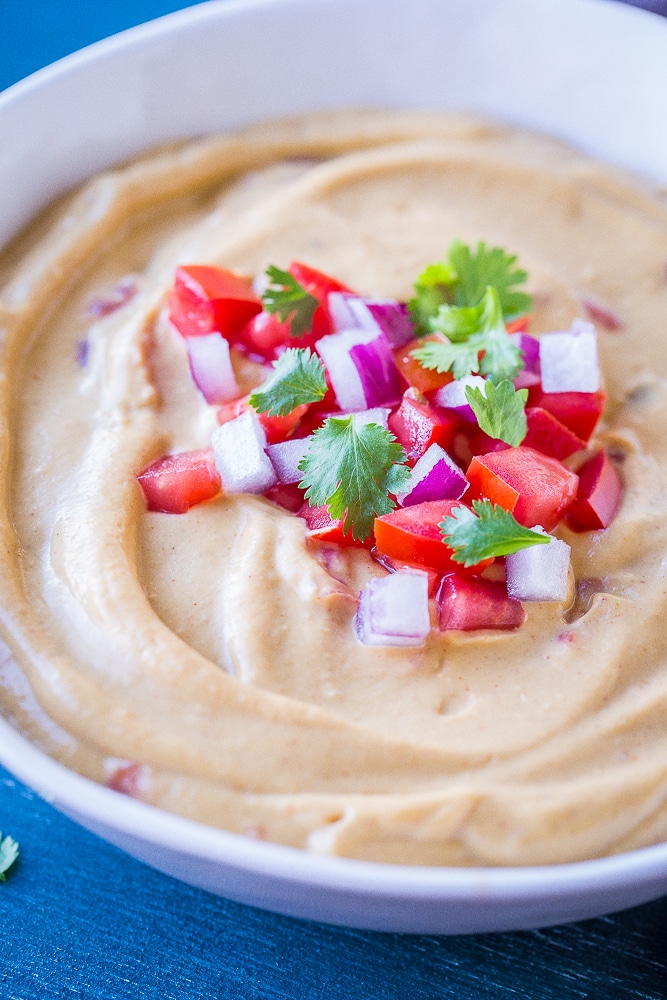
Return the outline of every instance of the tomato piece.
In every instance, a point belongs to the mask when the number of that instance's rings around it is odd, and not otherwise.
[[[372,548],[375,543],[372,535],[363,542],[353,538],[352,532],[343,533],[342,520],[332,518],[326,505],[312,506],[306,501],[297,514],[306,521],[309,538],[318,541],[335,543],[339,545]]]
[[[228,338],[232,336],[262,308],[261,302],[253,291],[249,280],[222,268],[203,265],[182,265],[177,268],[174,283],[169,298],[169,319],[184,337],[203,335],[218,331]]]
[[[197,451],[185,452],[161,457],[150,465],[137,477],[150,511],[178,514],[184,513],[195,505],[213,498],[221,492],[221,480],[213,460],[213,452],[209,449]]]
[[[461,501],[441,500],[427,501],[405,508],[400,508],[375,519],[375,536],[378,553],[393,560],[415,564],[449,574],[461,570],[461,566],[452,560],[453,551],[444,541],[439,525],[445,517],[450,516],[453,508],[464,506]],[[486,560],[466,572],[477,572],[494,560]]]
[[[388,423],[390,431],[394,434],[406,452],[409,462],[413,464],[421,457],[431,444],[436,443],[446,450],[450,448],[459,422],[457,417],[429,403],[419,391],[411,387],[405,391],[399,408],[390,415]]]
[[[567,510],[566,519],[569,526],[575,531],[599,530],[608,527],[618,511],[622,497],[623,489],[621,478],[614,464],[604,450],[599,450],[579,469],[579,486],[576,498]]]
[[[524,333],[528,331],[531,319],[531,314],[525,314],[505,324],[506,330],[508,334],[519,333]]]
[[[574,392],[552,393],[544,393],[540,385],[529,388],[528,407],[541,407],[550,413],[584,442],[588,441],[593,432],[604,409],[607,397],[601,389],[593,393]]]
[[[548,531],[555,527],[576,495],[579,477],[555,459],[523,446],[497,451],[473,458],[466,474],[471,486],[472,493],[477,497],[486,498],[512,512],[517,520],[527,528],[539,524]]]
[[[563,460],[583,448],[585,443],[564,424],[549,412],[541,407],[526,407],[527,433],[522,444],[559,460]]]
[[[278,315],[262,311],[251,318],[243,327],[234,339],[235,343],[248,353],[262,360],[269,361],[276,360],[279,356],[290,344],[290,323],[281,321]],[[297,346],[295,341],[291,346]]]
[[[301,510],[304,502],[304,491],[295,483],[286,484],[278,483],[270,488],[263,494],[266,498],[280,506],[291,513],[296,514]]]
[[[434,391],[452,381],[454,377],[451,372],[439,373],[437,371],[424,368],[418,360],[412,356],[412,352],[426,342],[442,339],[437,335],[420,338],[415,338],[404,345],[393,350],[394,361],[399,371],[407,383],[422,393]]]
[[[486,629],[510,630],[520,627],[525,620],[526,614],[520,602],[509,597],[504,583],[477,578],[469,578],[457,575],[452,575],[444,578],[437,596],[437,601],[439,616],[439,627],[441,631],[455,630],[468,631]]]
[[[284,416],[270,416],[265,413],[258,413],[257,415],[266,435],[267,443],[272,444],[286,440],[292,436],[300,421],[308,409],[308,404],[303,404],[298,406],[290,413]],[[249,402],[249,394],[221,405],[217,410],[216,416],[219,424],[223,424],[239,416],[247,410],[252,408]]]
[[[326,334],[332,331],[331,316],[328,307],[328,295],[332,292],[352,293],[351,289],[336,279],[307,265],[294,260],[289,266],[288,271],[306,290],[312,296],[319,301],[327,326]],[[326,335],[323,332],[320,336]]]

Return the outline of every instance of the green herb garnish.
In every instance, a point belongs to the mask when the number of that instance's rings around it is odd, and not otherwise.
[[[524,406],[528,396],[528,389],[516,390],[510,380],[503,380],[496,385],[488,378],[484,384],[485,394],[477,386],[466,386],[465,391],[466,398],[474,413],[480,428],[491,437],[505,442],[513,447],[520,445],[527,433],[527,424]]]
[[[318,300],[313,296],[288,272],[271,265],[265,271],[271,283],[261,296],[265,311],[273,314],[277,314],[282,322],[290,320],[290,336],[295,337],[301,337],[311,329],[314,314],[319,304]]]
[[[376,424],[355,425],[353,416],[329,418],[313,435],[307,452],[298,467],[304,474],[299,486],[306,490],[305,496],[313,506],[326,504],[332,519],[342,519],[344,534],[351,530],[354,539],[364,541],[371,533],[375,517],[388,513],[397,506],[388,493],[396,494],[406,487],[410,477],[410,469],[404,465],[406,454],[392,434]]]
[[[289,348],[273,363],[273,373],[250,397],[249,402],[257,411],[273,416],[283,416],[289,414],[298,406],[322,400],[326,394],[327,388],[323,363],[318,356],[312,353],[309,349]]]
[[[488,500],[473,500],[472,505],[473,511],[464,506],[453,508],[451,516],[446,517],[439,525],[444,539],[449,547],[454,550],[452,559],[467,567],[475,565],[484,559],[507,555],[537,544],[546,544],[551,540],[549,535],[526,528],[518,523],[510,512]]]

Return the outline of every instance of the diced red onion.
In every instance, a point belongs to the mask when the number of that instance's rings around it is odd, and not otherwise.
[[[570,546],[563,541],[552,537],[547,545],[535,545],[505,557],[507,591],[510,597],[520,601],[554,601],[563,602],[567,599],[570,558]]]
[[[480,376],[468,375],[460,379],[455,380],[438,389],[434,394],[433,401],[436,405],[456,411],[461,418],[469,422],[475,423],[477,419],[466,398],[465,391],[467,386],[479,388],[482,393],[486,395],[485,379]]]
[[[593,325],[584,320],[578,319],[572,323],[570,331],[543,334],[539,341],[542,390],[547,393],[574,392],[595,393],[600,387],[600,374],[597,349],[597,335]]]
[[[354,412],[380,406],[394,406],[401,399],[402,389],[400,377],[389,345],[383,334],[372,331],[355,329],[345,330],[321,338],[315,346],[326,366],[340,409]]]
[[[523,368],[514,379],[513,383],[516,389],[527,388],[540,383],[539,339],[524,333],[513,333],[509,339],[522,351]]]
[[[208,404],[219,404],[238,398],[242,393],[236,381],[231,361],[229,342],[219,333],[215,332],[205,335],[185,338],[193,380],[202,393]]]
[[[589,298],[582,298],[581,304],[586,314],[591,321],[600,325],[603,329],[613,332],[621,330],[624,326],[622,319],[612,310],[607,306],[600,302]]]
[[[414,330],[406,304],[392,299],[378,300],[363,298],[342,292],[333,292],[328,295],[327,303],[335,332],[352,329],[374,330],[384,333],[391,347],[400,347],[414,338]]]
[[[214,430],[211,439],[215,463],[221,477],[224,491],[228,493],[249,493],[260,494],[277,483],[277,477],[272,464],[265,451],[266,443],[266,436],[256,413],[252,410],[247,410],[238,417],[221,425]]]
[[[420,458],[411,470],[409,487],[404,491],[396,495],[403,508],[427,501],[448,499],[457,500],[463,496],[469,484],[462,471],[439,445],[434,442]]]
[[[309,446],[311,437],[302,438],[292,438],[282,442],[267,446],[266,451],[272,463],[280,483],[284,484],[297,483],[303,478],[303,474],[298,468],[299,463],[303,458]]]
[[[406,570],[373,579],[365,586],[360,595],[355,627],[358,638],[364,645],[421,646],[430,630],[430,621],[428,603],[428,573],[417,570]]]

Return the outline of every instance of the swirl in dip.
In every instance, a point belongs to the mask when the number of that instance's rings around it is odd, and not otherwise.
[[[99,177],[49,211],[0,258],[2,351],[2,464],[0,601],[6,650],[0,674],[3,713],[41,748],[80,773],[173,812],[233,831],[317,851],[376,861],[436,865],[508,865],[554,863],[595,857],[656,842],[667,836],[667,358],[667,212],[657,196],[552,141],[479,121],[438,115],[348,112],[264,126],[156,153]],[[507,247],[530,273],[534,331],[565,330],[586,305],[598,320],[601,362],[609,403],[593,442],[612,453],[626,483],[623,506],[608,530],[576,534],[561,526],[556,533],[570,544],[578,595],[570,608],[556,603],[526,605],[527,621],[518,631],[431,632],[423,648],[365,647],[352,628],[358,589],[380,569],[363,549],[323,553],[307,543],[305,522],[259,496],[223,495],[180,516],[147,512],[135,476],[162,454],[207,447],[215,419],[189,378],[185,348],[166,321],[165,301],[179,262],[213,263],[251,276],[296,257],[368,295],[408,299],[415,276],[455,238]],[[266,373],[238,353],[233,359],[242,392],[260,383]]]

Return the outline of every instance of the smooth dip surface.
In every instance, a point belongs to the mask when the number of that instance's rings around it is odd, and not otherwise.
[[[47,752],[95,781],[117,783],[147,803],[236,832],[327,853],[406,864],[513,865],[581,860],[657,842],[667,837],[667,353],[667,211],[662,197],[549,140],[471,119],[436,115],[359,112],[274,124],[153,154],[99,177],[46,214],[0,258],[1,377],[3,494],[0,515],[2,634],[9,648],[0,669],[3,714]],[[298,258],[333,275],[365,296],[408,298],[416,275],[455,239],[504,246],[528,270],[535,303],[531,332],[566,329],[586,300],[612,311],[621,329],[598,328],[608,408],[594,439],[612,452],[625,480],[624,505],[609,530],[578,535],[558,529],[571,546],[578,595],[571,609],[555,604],[527,604],[528,622],[516,632],[431,633],[423,649],[362,647],[351,624],[360,584],[379,569],[364,552],[317,552],[306,544],[304,521],[255,496],[224,496],[179,516],[147,512],[135,475],[163,453],[207,446],[215,420],[190,379],[183,343],[166,324],[164,305],[178,263],[214,263],[253,275]],[[123,308],[92,319],[89,307],[131,274],[139,291]],[[249,361],[235,358],[244,391],[264,378]]]

